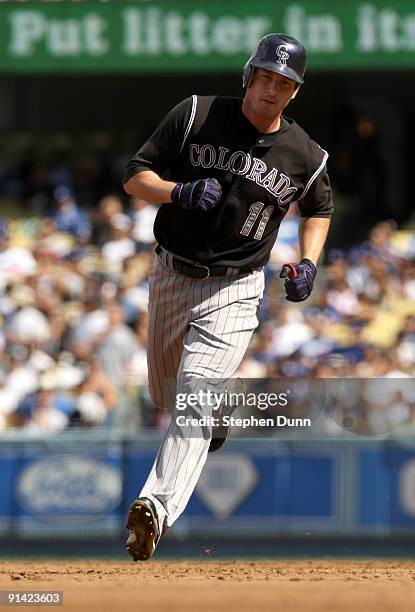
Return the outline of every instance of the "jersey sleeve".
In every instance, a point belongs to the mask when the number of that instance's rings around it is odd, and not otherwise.
[[[167,114],[151,136],[141,147],[131,160],[127,163],[123,179],[123,185],[133,176],[145,170],[150,170],[161,176],[167,170],[174,159],[180,154],[191,128],[195,114],[197,102],[196,95],[182,101]]]
[[[329,177],[325,166],[324,166],[308,187],[303,196],[297,201],[301,217],[322,217],[328,218],[332,215],[334,208],[332,193]]]

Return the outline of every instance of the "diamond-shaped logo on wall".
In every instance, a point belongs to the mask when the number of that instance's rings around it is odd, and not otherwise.
[[[254,489],[259,479],[258,473],[251,459],[242,454],[230,453],[224,453],[220,456],[213,456],[209,458],[203,470],[196,489],[197,493],[215,516],[223,519],[229,517]]]

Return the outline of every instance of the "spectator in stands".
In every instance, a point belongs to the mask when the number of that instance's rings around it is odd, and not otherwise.
[[[92,217],[92,227],[91,242],[101,247],[110,240],[113,232],[113,226],[111,222],[114,216],[118,215],[123,213],[123,205],[121,199],[115,195],[107,195],[99,201],[97,210]]]
[[[155,240],[153,230],[154,223],[158,208],[158,207],[140,198],[133,196],[130,201],[131,211],[131,215],[133,222],[132,238],[135,240],[137,252],[150,250],[154,246]]]
[[[74,314],[72,324],[67,343],[67,347],[78,359],[87,359],[92,355],[95,345],[107,331],[109,327],[109,320],[108,313],[103,306],[100,296],[100,287],[99,280],[94,277],[89,277],[86,283],[84,299],[82,303],[79,303]]]
[[[52,382],[46,381],[42,384],[41,390],[34,398],[32,414],[23,427],[24,432],[32,436],[41,435],[41,436],[50,435],[54,435],[64,430],[67,426],[69,422],[69,417],[56,406],[56,396],[54,392],[54,386]]]
[[[105,311],[108,317],[108,325],[106,329],[100,336],[96,344],[96,355],[104,373],[112,383],[118,390],[122,390],[126,384],[126,369],[138,347],[136,337],[133,331],[125,323],[125,314],[121,305],[116,302],[114,302],[106,306]]]
[[[51,217],[55,224],[57,231],[67,233],[75,237],[79,244],[87,244],[91,233],[91,227],[89,219],[85,212],[77,205],[75,197],[74,190],[69,185],[59,185],[54,191],[54,199],[56,203],[57,209]]]
[[[102,247],[102,255],[105,261],[107,272],[114,278],[120,279],[124,260],[135,255],[135,245],[131,236],[132,224],[131,218],[124,214],[118,213],[111,218],[111,226],[112,232],[110,238]]]
[[[5,219],[0,219],[0,291],[6,286],[8,282],[22,280],[33,274],[36,269],[36,261],[29,249],[15,245],[10,242],[8,227],[8,223]]]
[[[105,424],[108,425],[112,424],[113,411],[117,407],[118,397],[118,393],[116,388],[105,374],[100,366],[97,358],[94,355],[90,360],[86,369],[84,363],[85,376],[75,391],[75,409],[71,416],[71,426],[92,426]]]

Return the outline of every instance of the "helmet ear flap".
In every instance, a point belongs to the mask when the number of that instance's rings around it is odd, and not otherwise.
[[[244,90],[248,85],[253,73],[253,68],[250,62],[252,58],[250,58],[243,68],[242,83]]]

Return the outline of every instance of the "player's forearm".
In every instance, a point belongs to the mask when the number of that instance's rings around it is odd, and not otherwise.
[[[306,258],[312,261],[316,266],[318,261],[326,240],[327,235],[330,223],[330,218],[308,217],[304,217],[300,219],[299,232],[299,241],[301,256],[301,258]]]
[[[153,171],[143,171],[133,176],[123,185],[126,192],[130,195],[135,196],[152,203],[157,204],[167,203],[171,202],[171,194],[172,190],[176,184],[175,182],[166,181],[162,179]]]

